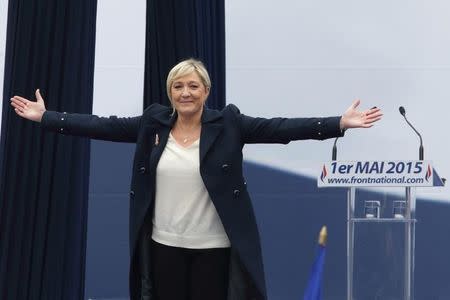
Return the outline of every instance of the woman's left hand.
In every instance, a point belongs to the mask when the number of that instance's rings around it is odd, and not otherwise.
[[[376,107],[363,111],[358,111],[357,108],[360,103],[360,99],[354,101],[350,107],[344,113],[341,118],[340,125],[341,129],[356,128],[368,128],[372,127],[375,122],[381,119],[382,115],[381,109]]]

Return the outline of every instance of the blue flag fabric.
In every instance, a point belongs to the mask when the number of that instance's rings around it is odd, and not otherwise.
[[[321,300],[322,278],[325,260],[325,246],[319,245],[318,254],[316,257],[311,273],[307,288],[304,294],[304,300]]]

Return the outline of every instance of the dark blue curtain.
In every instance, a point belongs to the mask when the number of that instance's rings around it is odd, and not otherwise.
[[[184,59],[195,58],[202,60],[205,64],[210,74],[212,86],[207,106],[211,108],[222,109],[225,104],[225,23],[224,0],[147,0],[146,60],[145,65],[144,108],[153,103],[160,103],[166,105],[170,105],[169,99],[167,98],[165,84],[168,72],[175,64]]]
[[[87,139],[65,137],[40,131],[39,124],[20,119],[9,106],[9,98],[14,94],[34,99],[34,90],[39,87],[46,101],[47,109],[51,110],[90,113],[92,109],[93,77],[96,7],[96,0],[39,0],[10,0],[8,14],[2,126],[0,152],[0,299],[84,299],[85,244],[86,234],[88,180],[90,146]]]

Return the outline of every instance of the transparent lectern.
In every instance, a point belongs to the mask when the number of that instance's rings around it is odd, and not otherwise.
[[[324,163],[318,178],[318,187],[340,187],[348,189],[347,196],[347,300],[369,300],[373,299],[394,300],[402,299],[409,300],[414,299],[414,271],[416,188],[444,186],[444,180],[437,174],[430,161],[333,161]],[[362,188],[376,188],[387,187],[397,190],[387,193],[378,193],[362,192]],[[365,195],[371,194],[380,195],[369,199]]]

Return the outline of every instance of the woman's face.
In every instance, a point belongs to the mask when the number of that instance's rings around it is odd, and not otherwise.
[[[210,90],[205,87],[202,81],[196,72],[193,72],[189,74],[174,80],[171,87],[171,92],[172,104],[176,110],[179,115],[192,117],[197,114],[202,114],[203,106],[207,98]]]

